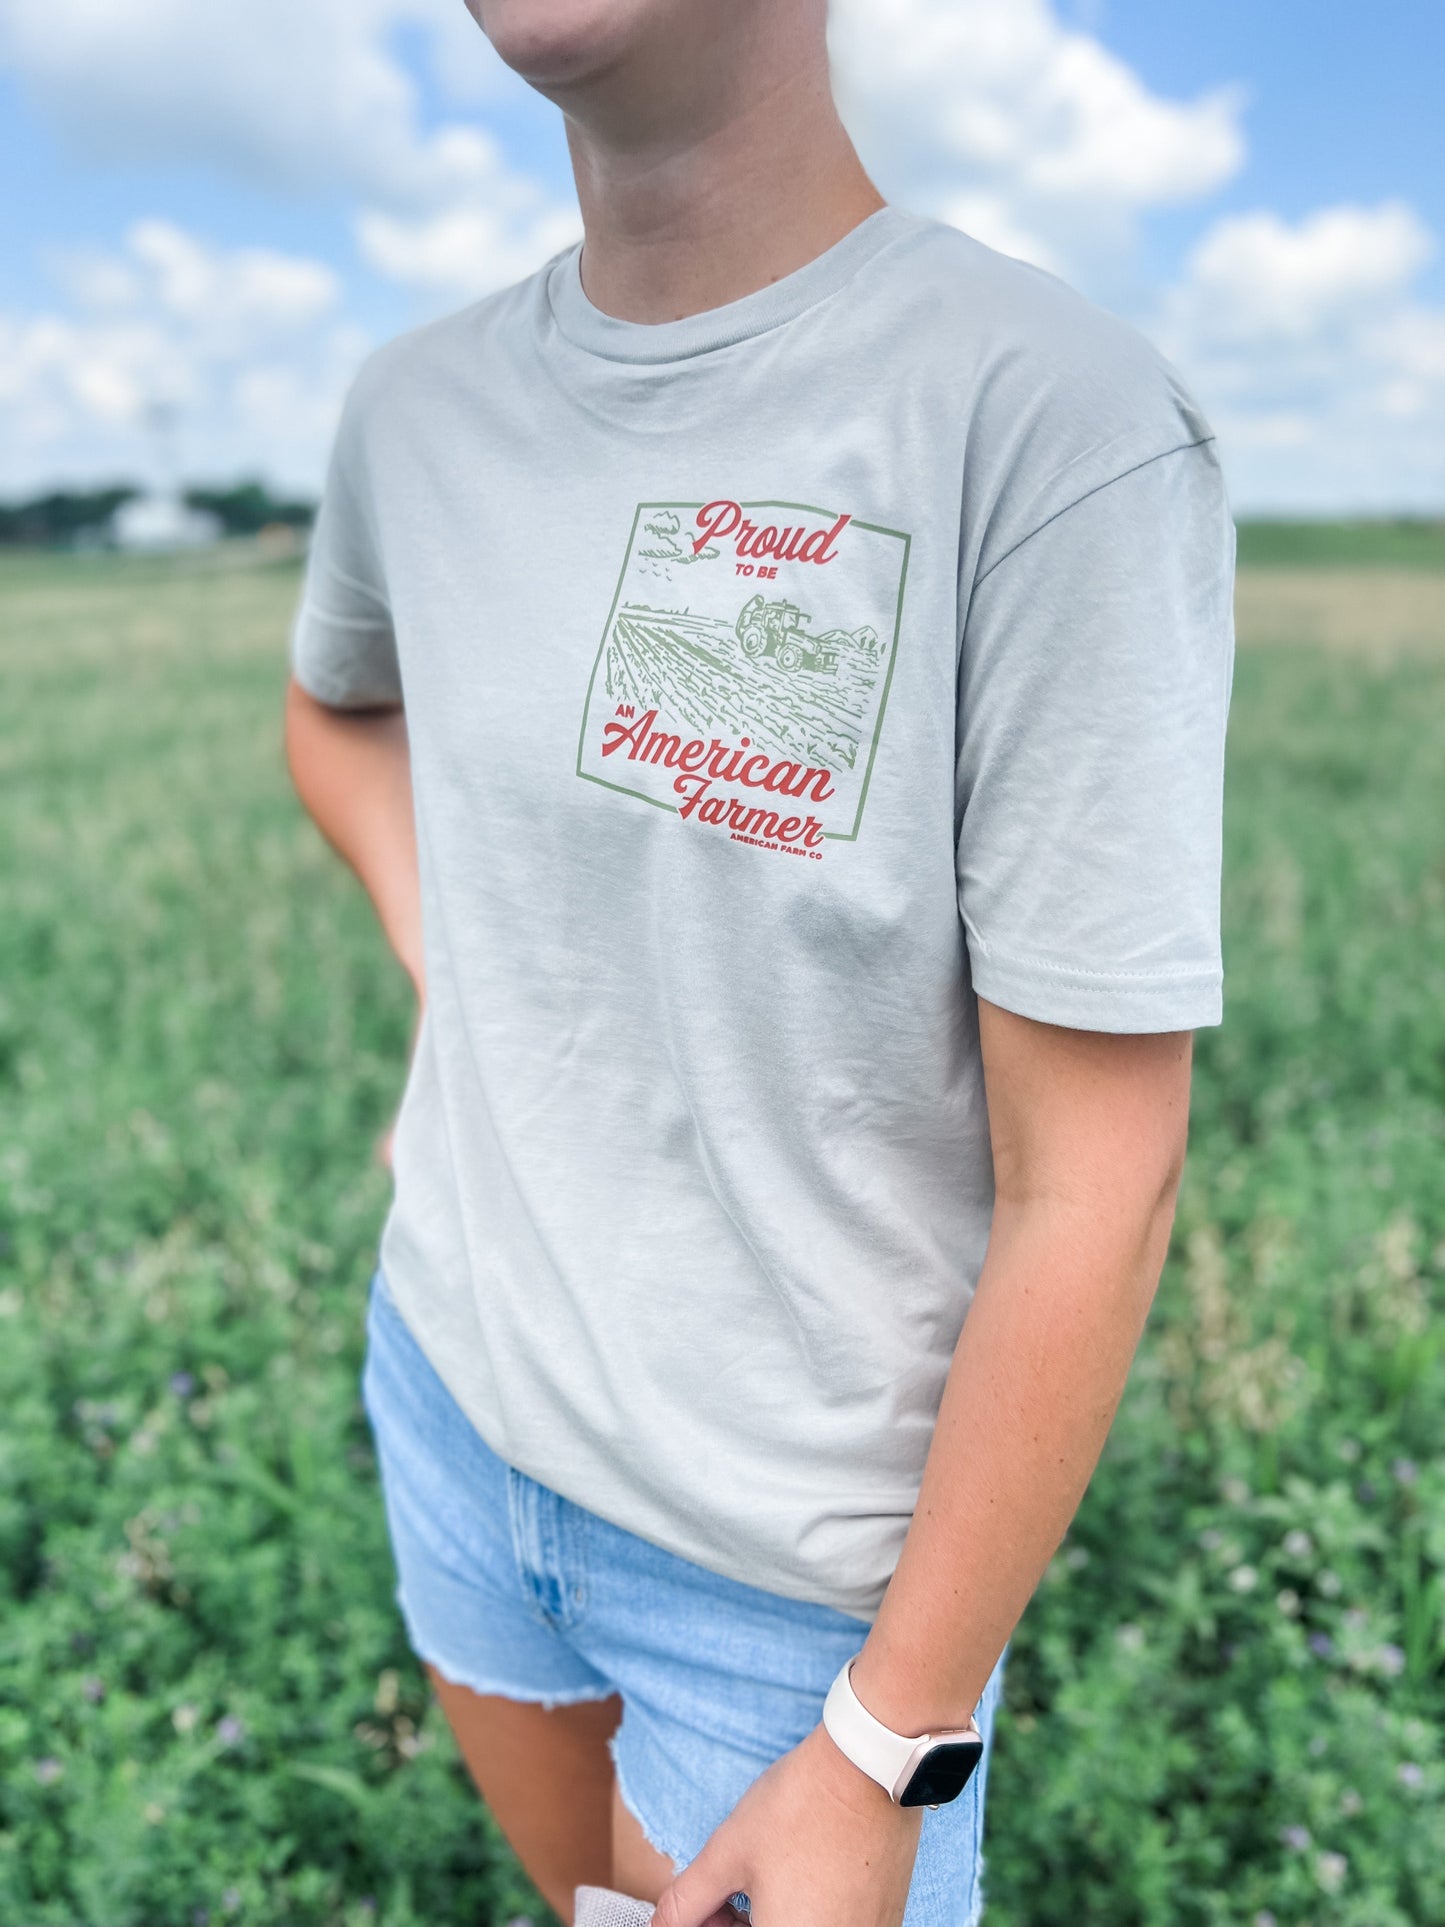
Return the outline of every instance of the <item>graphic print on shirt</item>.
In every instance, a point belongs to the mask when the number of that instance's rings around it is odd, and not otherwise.
[[[703,503],[640,503],[590,679],[579,747],[577,774],[747,842],[819,856],[825,838],[852,840],[859,830],[898,646],[910,537],[839,511],[788,502],[715,499]]]

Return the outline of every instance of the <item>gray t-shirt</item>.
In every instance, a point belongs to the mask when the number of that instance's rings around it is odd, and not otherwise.
[[[607,317],[583,293],[575,244],[526,279],[373,350],[346,395],[292,636],[294,673],[316,697],[341,707],[404,701],[412,750],[429,1001],[398,1124],[382,1261],[401,1313],[488,1445],[520,1469],[629,1530],[720,1573],[872,1619],[908,1527],[949,1361],[985,1254],[994,1194],[975,995],[1050,1024],[1118,1032],[1171,1032],[1220,1022],[1221,770],[1233,665],[1233,528],[1210,429],[1176,373],[1139,335],[1053,279],[928,218],[887,206],[797,272],[726,306],[654,326]]]

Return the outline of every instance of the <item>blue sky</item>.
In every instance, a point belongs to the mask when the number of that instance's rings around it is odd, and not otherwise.
[[[252,0],[246,9],[211,11],[180,0],[0,0],[0,166],[13,190],[0,201],[0,495],[158,472],[171,459],[189,480],[261,473],[279,487],[315,491],[345,385],[362,353],[386,336],[518,279],[579,232],[559,116],[501,67],[457,0]],[[884,193],[1059,272],[1154,337],[1195,386],[1219,433],[1236,505],[1244,512],[1445,511],[1445,145],[1438,87],[1445,70],[1445,5],[1418,0],[1367,10],[1252,0],[834,0],[830,35],[843,115]],[[156,409],[173,421],[168,443],[156,443]]]
[[[1266,205],[1294,220],[1323,205],[1407,197],[1433,231],[1445,241],[1445,133],[1441,126],[1445,78],[1445,8],[1435,0],[1388,0],[1377,8],[1307,5],[1301,0],[1214,0],[1214,4],[1161,5],[1158,0],[1111,0],[1106,6],[1069,8],[1074,18],[1102,18],[1105,39],[1161,93],[1187,95],[1196,89],[1241,80],[1248,91],[1249,163],[1209,206],[1214,213]],[[1188,211],[1158,226],[1152,266],[1161,277],[1172,271],[1172,254],[1198,225],[1197,212]],[[1445,298],[1444,249],[1420,280],[1421,293]]]

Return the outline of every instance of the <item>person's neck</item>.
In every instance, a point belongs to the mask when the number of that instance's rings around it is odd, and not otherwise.
[[[669,322],[743,298],[809,263],[887,202],[868,177],[835,110],[825,74],[802,70],[696,134],[614,144],[568,116],[567,133],[585,236],[580,264],[583,289],[594,306],[617,319],[646,323]]]

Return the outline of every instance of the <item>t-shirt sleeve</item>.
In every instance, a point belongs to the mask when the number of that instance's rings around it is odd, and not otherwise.
[[[1222,1020],[1222,962],[1219,927],[1224,747],[1234,665],[1234,528],[1214,444],[1208,440],[1150,458],[1088,492],[1015,543],[974,583],[965,619],[959,680],[957,884],[974,987],[979,995],[1022,1015],[1065,1026],[1116,1032],[1160,1032],[1214,1025]]]
[[[388,706],[402,702],[401,675],[365,463],[362,381],[357,377],[348,390],[332,444],[323,490],[313,526],[301,595],[293,616],[289,649],[292,673],[306,691],[328,705],[345,708]]]

